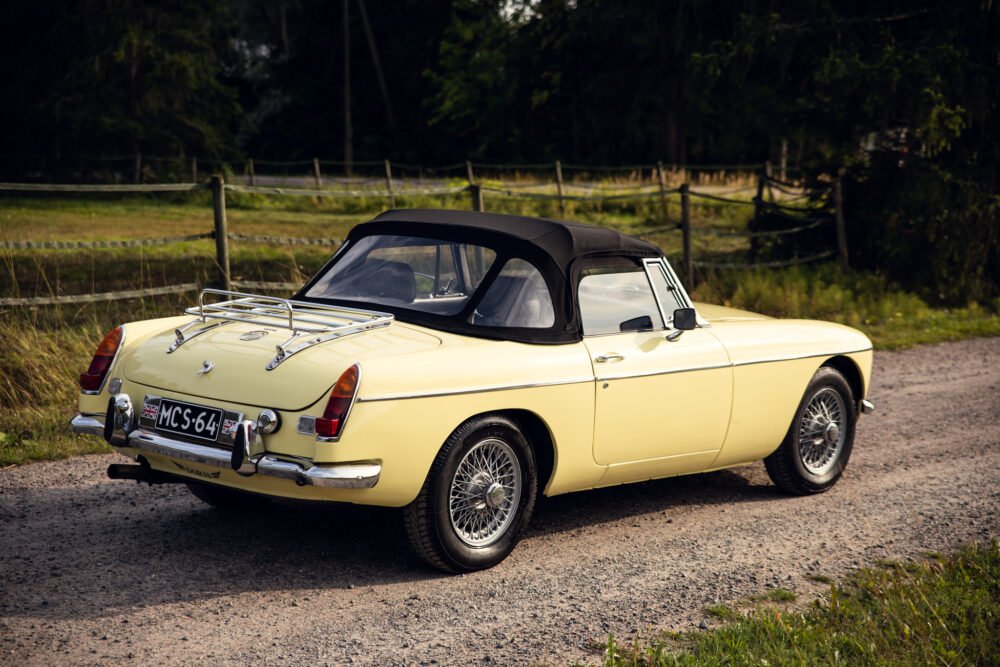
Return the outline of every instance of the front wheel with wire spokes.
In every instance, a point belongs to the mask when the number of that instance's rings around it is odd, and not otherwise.
[[[840,372],[833,368],[824,366],[817,371],[807,387],[785,439],[776,451],[765,459],[765,467],[773,482],[784,491],[798,495],[815,494],[827,490],[840,478],[848,462],[853,445],[856,417],[855,400],[850,386]]]
[[[537,494],[537,473],[534,452],[518,425],[504,414],[489,414],[470,419],[453,432],[440,451],[417,498],[403,510],[407,533],[416,552],[431,565],[452,572],[464,572],[488,568],[500,562],[512,551],[531,515]]]

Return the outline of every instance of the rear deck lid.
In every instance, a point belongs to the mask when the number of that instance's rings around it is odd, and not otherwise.
[[[276,355],[276,346],[290,338],[291,331],[248,320],[244,322],[226,322],[183,343],[171,353],[166,353],[175,341],[174,329],[170,329],[152,337],[131,350],[123,359],[125,378],[157,390],[181,393],[194,402],[203,399],[295,411],[306,408],[324,396],[343,371],[350,365],[375,357],[381,358],[418,352],[441,345],[440,339],[424,331],[397,322],[374,329],[350,333],[302,349],[268,370]]]

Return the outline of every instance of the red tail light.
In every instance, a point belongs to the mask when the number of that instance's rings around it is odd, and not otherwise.
[[[343,427],[358,387],[359,373],[359,365],[353,365],[343,372],[331,392],[322,417],[316,419],[315,428],[317,436],[326,437],[338,437]]]
[[[98,346],[87,372],[80,375],[80,388],[85,391],[98,391],[101,387],[123,339],[124,331],[122,327],[118,327],[107,334]]]

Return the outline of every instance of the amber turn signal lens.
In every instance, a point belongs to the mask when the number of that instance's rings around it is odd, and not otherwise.
[[[359,375],[359,366],[355,364],[344,371],[333,388],[321,418],[317,418],[315,423],[316,435],[323,437],[338,437],[343,427],[358,387]]]
[[[80,375],[80,388],[85,391],[98,391],[101,387],[122,341],[124,332],[122,327],[118,327],[107,334],[97,348],[87,372]]]

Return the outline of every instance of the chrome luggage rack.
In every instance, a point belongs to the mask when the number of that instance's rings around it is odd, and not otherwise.
[[[198,305],[185,309],[185,313],[197,317],[193,321],[175,330],[175,339],[166,352],[170,354],[192,338],[231,322],[253,323],[289,330],[293,333],[289,338],[276,346],[276,356],[266,365],[266,370],[272,370],[294,354],[318,344],[343,336],[390,325],[394,318],[392,314],[371,310],[327,305],[245,293],[205,288],[199,295]],[[206,303],[206,295],[227,297],[217,301]],[[213,323],[208,320],[222,320]]]

